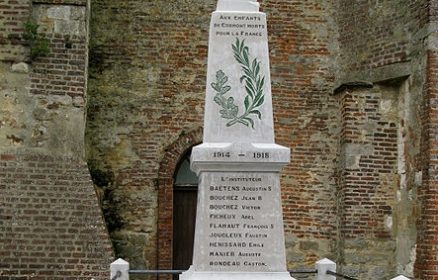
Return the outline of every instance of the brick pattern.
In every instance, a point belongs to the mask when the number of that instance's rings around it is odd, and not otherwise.
[[[0,3],[0,60],[16,62],[17,61],[21,61],[25,59],[27,55],[26,49],[23,45],[24,41],[23,40],[24,24],[30,16],[31,10],[31,2],[28,0],[5,0]]]
[[[425,102],[422,109],[419,105],[424,94],[421,93],[424,74],[422,69],[424,60],[423,53],[417,51],[424,47],[422,36],[427,36],[426,31],[428,23],[432,22],[435,14],[434,8],[436,1],[425,0],[413,1],[398,0],[392,1],[346,1],[340,0],[338,8],[339,14],[337,18],[339,27],[340,57],[341,76],[352,77],[358,80],[368,80],[371,73],[385,73],[376,68],[389,68],[394,65],[395,70],[399,64],[410,65],[412,73],[410,79],[409,100],[416,100],[408,105],[413,112],[419,112],[424,109],[428,112],[429,105]],[[413,244],[415,236],[419,237],[431,222],[430,217],[418,215],[416,210],[417,204],[416,197],[417,185],[414,173],[420,170],[421,161],[424,165],[429,161],[426,148],[422,148],[421,156],[419,156],[419,131],[422,131],[421,139],[428,135],[420,126],[418,116],[411,114],[410,119],[401,119],[397,125],[403,130],[402,137],[409,139],[399,156],[404,157],[401,164],[405,172],[398,180],[400,193],[409,192],[409,199],[404,198],[404,194],[398,201],[383,207],[376,216],[378,220],[392,211],[395,223],[399,223],[396,227],[396,251],[410,249],[404,248],[401,241]],[[416,257],[411,257],[410,265],[398,263],[399,268],[398,272],[411,273],[413,261],[417,262],[415,269],[417,275],[424,275],[418,279],[430,279],[422,272],[423,266],[434,252],[433,246],[428,245],[427,241],[421,237],[418,240]],[[378,243],[377,236],[384,236],[383,240],[390,240],[383,229],[382,225],[371,223],[369,229],[363,235],[364,224],[359,224],[358,236],[365,237],[367,246],[371,247]],[[341,215],[341,224],[348,224],[348,218],[360,209],[356,206],[352,206],[353,212],[344,208],[339,211]],[[423,170],[423,187],[418,188],[419,200],[429,200],[421,196],[422,190],[428,181]],[[345,174],[339,178],[340,186],[349,186]],[[352,234],[354,223],[348,228],[343,230],[343,234]],[[401,204],[404,209],[414,208],[404,213],[398,212]],[[381,246],[381,251],[389,251],[393,250],[388,242],[388,248]],[[423,126],[430,124],[428,119],[423,116]],[[341,258],[349,254],[347,250],[339,253]],[[403,254],[396,252],[396,258],[398,262]],[[362,221],[366,223],[371,214],[367,214]],[[354,184],[363,185],[362,180],[355,180]],[[373,260],[383,256],[373,253]],[[340,242],[343,247],[345,243],[341,234]],[[415,219],[419,231],[415,234]],[[397,76],[397,70],[389,75]],[[422,139],[423,146],[429,141]],[[367,251],[362,251],[361,255],[367,255]],[[349,197],[342,197],[342,202]],[[425,209],[430,206],[421,206]],[[387,260],[393,257],[388,256]]]
[[[392,234],[392,226],[388,227],[384,223],[390,218],[392,222],[395,199],[395,191],[398,186],[397,161],[398,157],[398,128],[397,119],[390,118],[391,114],[384,114],[380,106],[385,94],[375,89],[347,88],[339,96],[342,118],[342,126],[340,142],[341,149],[338,192],[337,190],[340,234],[339,239],[339,255],[340,269],[361,278],[368,279],[388,279],[395,273],[394,260],[391,251],[395,249]],[[374,255],[364,264],[354,257],[355,254],[368,255]],[[377,275],[372,274],[382,267],[386,268]],[[357,238],[363,238],[362,242],[356,242]]]
[[[173,217],[173,196],[174,174],[181,157],[190,148],[202,142],[202,129],[198,127],[198,129],[187,134],[181,135],[179,139],[170,147],[167,150],[160,165],[158,184],[158,230],[159,234],[157,238],[157,246],[158,256],[157,265],[158,269],[169,269],[173,268],[172,259]],[[165,276],[160,276],[160,279],[169,279]]]
[[[282,172],[282,187],[283,209],[286,236],[296,237],[300,240],[332,240],[335,236],[335,185],[332,166],[337,154],[336,136],[338,132],[337,119],[338,106],[335,99],[330,94],[335,79],[330,71],[332,54],[329,49],[332,42],[332,30],[324,13],[331,14],[331,2],[305,1],[269,1],[262,4],[262,10],[268,14],[268,33],[269,37],[273,103],[276,140],[277,143],[291,148],[291,162]],[[300,250],[299,246],[294,248],[307,263],[318,258],[322,251]],[[308,31],[321,29],[321,33]],[[290,267],[298,264],[290,262]]]
[[[365,70],[387,65],[409,61],[409,53],[411,41],[406,26],[413,26],[417,29],[417,24],[424,24],[424,14],[427,10],[424,5],[425,1],[412,1],[406,0],[384,1],[358,1],[340,0],[338,7],[339,14],[338,21],[340,35],[339,40],[341,49],[340,54],[341,61],[345,71],[354,71]]]
[[[385,215],[391,216],[392,212],[391,202],[394,198],[394,189],[387,185],[382,176],[386,174],[397,174],[397,123],[384,117],[379,110],[381,98],[377,93],[361,91],[357,92],[347,92],[343,94],[341,102],[342,112],[342,122],[341,145],[343,149],[346,165],[342,170],[343,182],[342,189],[345,218],[342,230],[346,238],[352,238],[370,233],[376,238],[390,238],[390,232],[383,227]],[[353,151],[354,148],[348,148],[348,146],[359,146],[358,151]],[[374,126],[374,130],[366,130],[366,126]]]
[[[132,245],[122,241],[115,245],[118,256],[128,257],[134,267],[156,267],[157,253],[161,252],[153,242],[158,239],[159,246],[168,246],[170,242],[160,245],[161,231],[169,235],[171,225],[156,225],[155,217],[166,217],[169,224],[171,212],[161,215],[162,201],[170,201],[171,190],[161,194],[156,184],[170,186],[171,180],[159,178],[160,163],[170,147],[184,134],[202,126],[208,34],[210,13],[215,7],[216,1],[191,2],[193,5],[178,5],[173,1],[120,1],[98,0],[93,2],[90,61],[89,100],[87,137],[92,153],[88,160],[100,163],[101,172],[113,171],[115,178],[113,184],[105,190],[107,199],[117,211],[117,219],[121,223],[110,230],[116,244],[122,237],[128,240],[135,236],[143,236],[145,240]],[[335,183],[332,166],[337,154],[338,106],[335,98],[329,95],[333,88],[334,77],[330,45],[336,39],[331,35],[336,31],[323,12],[331,13],[331,1],[261,1],[263,10],[268,14],[269,42],[271,47],[272,83],[276,137],[278,143],[292,148],[292,162],[284,171],[282,181],[286,233],[289,239],[299,239],[292,249],[298,251],[300,262],[293,262],[290,254],[290,266],[309,264],[331,253],[326,249],[310,249],[299,242],[333,242],[336,236]],[[159,265],[164,268],[168,263],[165,258]],[[324,32],[309,32],[309,30],[324,30]]]
[[[47,4],[64,5],[71,5],[86,6],[87,4],[87,0],[32,0],[32,3],[37,4]]]
[[[438,243],[437,239],[438,233],[438,190],[437,157],[438,151],[436,139],[438,134],[438,116],[436,110],[438,102],[438,90],[437,86],[438,80],[438,52],[434,51],[429,51],[427,55],[427,79],[424,88],[424,103],[422,119],[423,124],[422,139],[423,182],[421,187],[418,192],[420,207],[419,219],[417,223],[418,230],[417,239],[417,260],[415,264],[416,279],[438,280]]]
[[[0,155],[0,279],[7,279],[60,279],[108,279],[109,275],[108,265],[112,260],[112,249],[96,198],[92,182],[86,165],[82,162],[73,161],[67,158],[56,158],[48,156],[34,155],[17,155],[12,153]]]
[[[292,147],[292,162],[283,172],[282,182],[286,236],[290,266],[306,266],[323,256],[330,256],[336,249],[342,254],[354,255],[355,250],[345,251],[336,245],[336,238],[356,237],[373,249],[359,251],[370,258],[383,259],[384,267],[372,266],[359,268],[374,270],[372,280],[394,271],[394,240],[383,221],[393,215],[394,190],[396,189],[397,123],[381,114],[376,106],[383,99],[378,91],[357,92],[338,103],[338,97],[331,96],[337,72],[347,73],[409,62],[412,58],[412,44],[410,36],[427,23],[430,6],[428,1],[395,0],[391,1],[291,1],[271,0],[260,2],[268,17],[274,114],[277,143]],[[92,152],[88,160],[99,163],[101,171],[115,174],[114,182],[105,191],[106,200],[111,202],[119,224],[111,230],[118,256],[127,256],[134,267],[168,267],[171,253],[164,248],[170,248],[172,184],[170,176],[174,164],[184,150],[177,150],[170,156],[167,149],[180,139],[180,135],[202,125],[202,107],[204,94],[209,14],[217,1],[190,1],[190,5],[180,5],[174,1],[121,1],[93,0],[91,63],[87,138]],[[345,145],[373,148],[371,153],[365,150],[358,153],[357,167],[336,173],[336,163],[342,152],[338,146],[340,137]],[[372,128],[365,136],[356,126],[369,123]],[[173,158],[164,176],[160,173],[168,157]],[[342,193],[341,201],[337,201],[336,190]],[[140,236],[145,239],[140,242],[131,241]],[[356,100],[364,107],[356,107]],[[334,18],[339,25],[338,33]]]
[[[396,265],[392,263],[393,239],[384,222],[393,212],[397,150],[397,124],[379,112],[380,92],[368,90],[348,90],[335,97],[331,96],[336,73],[335,56],[339,50],[341,72],[367,70],[410,61],[413,57],[411,35],[437,19],[437,0],[352,1],[295,1],[271,0],[261,2],[263,10],[268,13],[271,56],[275,126],[278,143],[292,148],[292,163],[284,170],[282,180],[285,226],[290,266],[307,266],[336,250],[346,266],[373,272],[366,278],[373,279],[390,274]],[[103,191],[104,202],[110,210],[106,215],[117,254],[127,259],[135,268],[171,268],[172,206],[172,175],[179,158],[186,149],[200,140],[205,80],[209,13],[214,10],[215,0],[179,5],[178,1],[125,1],[93,0],[93,15],[88,135],[90,162],[97,162],[102,171],[115,174]],[[42,279],[73,279],[107,277],[106,272],[111,255],[85,166],[74,161],[44,156],[17,156],[13,154],[1,156],[0,255],[1,277],[23,278],[34,273]],[[424,92],[425,100],[422,137],[423,187],[417,192],[422,207],[419,213],[416,273],[419,279],[437,279],[436,208],[434,129],[437,53],[429,52],[427,82]],[[40,96],[69,96],[76,100],[74,106],[83,108],[85,102],[87,51],[85,34],[74,36],[60,33],[44,32],[50,43],[51,53],[32,62],[31,93]],[[0,5],[0,60],[10,62],[26,60],[28,51],[22,39],[23,25],[30,15],[31,7],[64,5],[85,6],[86,0],[5,0]],[[357,264],[353,256],[359,253],[385,265],[379,266],[367,261],[366,267]],[[343,158],[347,164],[336,173],[335,162]],[[360,128],[366,124],[374,128],[364,133]],[[55,109],[58,105],[48,102],[47,109]],[[361,147],[354,155],[347,148]],[[366,245],[353,243],[356,237]]]
[[[86,85],[86,73],[87,49],[86,36],[72,36],[67,37],[61,34],[56,34],[53,33],[44,35],[49,41],[50,54],[46,56],[37,58],[33,63],[33,71],[31,75],[31,93],[45,95],[67,95],[73,98],[78,97],[84,97]]]
[[[24,90],[22,84],[19,93],[14,87],[14,78],[2,84],[2,95],[14,97],[18,106],[6,108],[6,112],[14,116],[19,112],[31,112],[19,118],[11,118],[11,122],[24,131],[23,135],[32,134],[32,139],[21,140],[20,145],[10,148],[10,154],[0,154],[0,279],[109,279],[109,265],[113,260],[112,246],[106,228],[87,166],[83,160],[83,138],[84,128],[82,122],[74,122],[83,119],[84,112],[87,68],[87,53],[85,7],[86,1],[53,1],[7,0],[0,3],[0,60],[8,62],[18,62],[27,61],[30,65],[30,73],[17,73],[22,81],[30,80],[30,90]],[[29,48],[23,40],[22,35],[25,22],[30,19],[30,15],[40,26],[39,32],[50,41],[50,54],[29,60]],[[61,140],[70,128],[75,136]],[[72,157],[56,157],[68,154]]]
[[[202,126],[206,68],[205,61],[207,53],[208,24],[210,18],[208,8],[214,9],[215,1],[204,1],[195,3],[191,6],[172,1],[118,1],[100,0],[92,2],[92,14],[90,62],[89,99],[87,138],[93,156],[88,159],[99,163],[99,168],[105,172],[109,170],[114,174],[114,182],[110,187],[104,188],[105,196],[113,202],[110,206],[117,215],[112,218],[120,223],[110,228],[111,235],[115,242],[116,254],[129,260],[134,268],[157,268],[157,239],[161,254],[165,254],[159,267],[169,268],[170,253],[163,248],[171,248],[168,243],[163,245],[166,237],[172,231],[158,232],[157,227],[165,226],[160,221],[167,218],[168,228],[172,220],[162,209],[163,203],[171,203],[170,198],[161,196],[161,190],[165,189],[168,195],[172,195],[172,183],[166,179],[172,178],[173,170],[168,169],[163,180],[160,176],[160,165],[166,154],[168,147],[172,147],[182,136],[198,129]],[[175,153],[172,157],[178,158],[182,155]],[[109,128],[104,128],[110,123],[114,124]],[[132,239],[132,243],[124,242]]]
[[[36,20],[39,25],[39,32],[40,36],[48,40],[50,50],[48,54],[35,58],[32,64],[33,68],[31,75],[31,93],[42,95],[67,95],[73,98],[83,98],[85,94],[88,62],[87,32],[85,26],[86,22],[85,7],[68,5],[70,1],[54,1],[58,6],[48,4],[43,1],[33,4],[33,9],[38,14]],[[85,3],[87,1],[76,1],[76,4]],[[54,10],[54,7],[58,7],[58,11]]]

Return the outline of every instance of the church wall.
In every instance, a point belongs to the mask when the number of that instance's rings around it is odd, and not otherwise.
[[[0,59],[3,61],[8,61],[23,60],[26,56],[27,51],[25,47],[22,43],[23,24],[30,14],[30,1],[26,0],[20,0],[18,1],[10,1],[3,3],[0,7],[0,21],[2,24],[0,40],[1,49],[0,52]]]
[[[70,158],[38,154],[19,154],[11,152],[0,156],[0,262],[0,278],[5,279],[30,279],[28,278],[59,280],[72,279],[109,279],[109,265],[113,260],[112,248],[95,194],[90,176],[86,164]]]
[[[340,72],[338,76],[338,84],[359,80],[365,81],[382,80],[410,74],[409,66],[405,65],[418,55],[420,44],[419,38],[414,37],[417,32],[427,24],[428,2],[424,0],[416,1],[399,0],[385,1],[354,1],[340,0],[337,5],[338,9],[337,19],[339,32],[339,39],[341,50],[339,57]]]
[[[432,47],[428,52],[427,57],[427,80],[424,87],[424,101],[423,122],[424,128],[422,132],[423,139],[422,148],[423,178],[423,183],[418,195],[420,203],[419,214],[421,218],[417,223],[418,228],[417,249],[417,256],[418,260],[415,265],[416,278],[421,279],[438,279],[438,261],[437,257],[438,247],[436,235],[438,231],[437,224],[437,185],[436,164],[437,150],[436,146],[437,130],[437,117],[436,113],[438,70],[438,53],[436,49]]]
[[[436,95],[438,91],[437,87],[438,59],[437,39],[438,1],[432,0],[426,4],[428,19],[428,24],[423,29],[423,33],[425,37],[426,52],[425,57],[425,80],[423,85],[422,136],[421,156],[423,173],[422,180],[422,185],[418,192],[419,202],[419,216],[421,217],[417,222],[418,232],[417,243],[417,256],[418,260],[415,264],[415,276],[419,279],[438,279],[438,248],[436,240],[438,230],[437,226],[437,208],[436,165],[436,140],[437,136],[436,125],[437,121],[436,110]]]
[[[423,174],[420,150],[422,123],[423,86],[426,66],[423,39],[427,36],[430,2],[401,0],[385,1],[294,1],[266,0],[261,2],[262,10],[267,13],[269,36],[276,143],[292,148],[291,163],[282,172],[282,190],[288,264],[289,268],[310,267],[317,258],[328,257],[340,262],[342,271],[357,276],[384,279],[397,274],[413,275],[418,243],[416,223],[420,220],[418,194]],[[157,253],[161,226],[168,233],[172,226],[160,224],[160,199],[172,200],[169,190],[160,193],[160,185],[171,185],[171,170],[164,175],[159,172],[163,158],[181,138],[200,129],[202,125],[209,15],[217,2],[126,1],[121,3],[100,0],[93,1],[91,57],[87,137],[87,156],[95,183],[101,188],[103,206],[117,254],[126,258],[138,268],[171,265],[164,257],[168,258],[171,252]]]
[[[427,63],[425,49],[429,29],[430,1],[355,1],[353,5],[340,0],[338,20],[341,50],[339,60],[341,70],[338,75],[337,85],[342,85],[343,90],[349,87],[354,88],[359,85],[365,85],[373,88],[367,93],[355,90],[360,94],[372,99],[384,95],[386,90],[391,88],[395,93],[397,102],[387,103],[391,111],[397,112],[397,118],[395,122],[398,132],[394,140],[397,144],[397,161],[386,157],[385,163],[391,166],[393,179],[388,181],[390,185],[384,186],[384,180],[379,180],[381,189],[387,192],[386,199],[382,206],[387,209],[389,217],[385,219],[379,218],[379,222],[388,226],[387,236],[359,233],[339,243],[339,259],[344,268],[367,266],[363,260],[347,254],[352,251],[357,255],[367,256],[373,249],[376,260],[384,247],[392,253],[386,259],[388,263],[393,262],[393,273],[414,277],[414,262],[422,262],[422,258],[418,254],[422,241],[417,244],[417,239],[421,234],[417,229],[416,224],[424,219],[420,212],[420,191],[424,186],[423,180],[425,175],[423,154],[420,150],[423,141],[422,130],[425,124],[423,120],[424,98],[423,86],[425,82]],[[351,233],[357,228],[361,228],[361,221],[349,221],[349,204],[342,200],[337,212],[347,219],[340,222],[340,234]],[[362,171],[356,183],[349,185],[348,181],[341,180],[341,186],[351,192],[360,192],[361,181],[367,181],[366,175]],[[361,271],[352,269],[351,273],[357,274],[377,273],[368,277],[374,277],[392,272],[371,265]],[[354,204],[369,203],[368,193],[362,198],[357,198]],[[361,115],[346,120],[346,125],[353,125]],[[374,168],[373,180],[378,176],[382,177],[385,173]],[[380,208],[376,203],[367,211],[368,215]],[[367,142],[372,145],[380,145],[378,139]],[[350,224],[350,229],[345,232],[345,225]],[[368,146],[364,143],[359,148],[364,149]],[[388,248],[381,244],[389,244]],[[365,157],[361,154],[360,161]],[[372,133],[379,132],[374,129]],[[357,238],[362,238],[359,243]],[[380,217],[377,213],[374,217]]]
[[[86,7],[73,5],[54,5],[41,3],[42,1],[32,3],[28,1],[20,3],[22,8],[27,7],[27,14],[19,13],[15,5],[8,6],[13,12],[4,11],[6,21],[14,22],[14,33],[9,35],[8,44],[2,45],[1,50],[8,52],[15,49],[10,44],[17,44],[16,48],[23,51],[14,55],[6,56],[2,59],[1,69],[3,90],[2,99],[2,128],[0,135],[2,142],[0,150],[4,151],[18,149],[30,149],[44,153],[49,151],[53,155],[69,156],[75,158],[84,158],[84,144],[83,133],[85,128],[86,68],[87,58]],[[47,43],[49,53],[31,58],[30,49],[30,41],[24,38],[26,33],[25,26],[26,22],[31,22],[38,25],[38,36]]]
[[[383,279],[389,279],[396,274],[396,237],[395,196],[395,192],[398,187],[399,178],[397,161],[399,149],[398,133],[399,127],[399,99],[398,88],[379,85],[372,88],[366,86],[345,89],[339,96],[342,109],[341,153],[339,163],[339,170],[340,180],[337,193],[338,200],[339,232],[338,262],[344,273],[362,278]]]
[[[209,19],[217,1],[147,1],[118,2],[101,0],[92,2],[92,34],[90,58],[91,64],[89,86],[87,140],[87,155],[95,182],[102,189],[103,207],[117,254],[127,259],[137,268],[172,265],[161,258],[168,258],[170,253],[163,253],[160,239],[162,230],[166,235],[171,225],[165,227],[160,221],[161,199],[173,199],[167,191],[158,197],[157,188],[168,184],[172,174],[159,175],[160,163],[166,153],[182,137],[200,129],[202,125]],[[331,2],[311,1],[295,1],[291,4],[284,1],[261,1],[263,11],[267,13],[270,50],[276,142],[292,148],[292,162],[283,172],[282,182],[288,262],[291,268],[313,266],[313,262],[323,257],[333,257],[336,234],[334,164],[337,152],[338,108],[335,98],[330,95],[334,87],[334,54],[337,47]],[[157,232],[157,223],[163,228]]]
[[[283,203],[287,259],[289,268],[311,267],[315,261],[324,257],[335,259],[336,221],[335,211],[336,207],[334,167],[338,151],[337,142],[339,131],[339,106],[331,93],[334,87],[336,67],[335,60],[338,48],[335,23],[332,16],[334,12],[332,1],[265,1],[263,7],[268,16],[268,30],[270,50],[273,102],[276,139],[277,143],[291,148],[291,163],[284,169],[281,183]]]
[[[209,18],[217,1],[119,1],[96,0],[92,2],[92,17],[90,55],[90,68],[87,126],[87,156],[95,183],[102,191],[103,207],[113,243],[117,254],[130,262],[134,268],[154,268],[158,265],[157,254],[165,254],[166,260],[160,257],[159,263],[167,263],[170,253],[166,253],[162,247],[157,252],[157,242],[166,242],[158,239],[157,227],[160,203],[158,199],[159,183],[163,176],[159,176],[160,165],[167,150],[184,134],[199,130],[203,121],[203,102],[204,98]],[[165,178],[172,178],[174,172],[170,169]],[[182,154],[174,154],[176,163]],[[172,241],[167,240],[167,251]],[[171,192],[166,201],[173,199]],[[198,143],[188,143],[187,148]]]
[[[0,189],[0,276],[37,274],[43,279],[107,278],[107,265],[112,259],[112,250],[93,189],[94,182],[116,255],[129,261],[133,268],[171,268],[172,204],[172,169],[189,146],[199,143],[201,137],[210,13],[215,9],[216,0],[200,1],[135,0],[125,1],[91,0],[91,39],[87,38],[90,3],[85,0],[8,0],[0,5]],[[437,69],[436,40],[437,0],[346,1],[304,1],[265,0],[260,3],[268,21],[276,143],[292,148],[291,162],[282,173],[282,192],[288,268],[312,267],[316,260],[327,257],[337,261],[342,272],[363,278],[384,279],[400,274],[425,279],[437,279],[436,212],[434,113]],[[48,42],[49,53],[31,57],[31,43],[25,38],[25,23],[29,18],[39,24],[38,34]],[[84,161],[84,153],[93,181]]]
[[[113,259],[112,249],[87,166],[84,160],[85,103],[86,93],[88,29],[87,1],[72,0],[60,1],[35,1],[13,0],[0,3],[0,179],[0,278],[11,279],[21,279],[34,276],[40,279],[105,279],[109,277],[108,265]],[[28,23],[39,29],[31,32],[25,31]],[[39,40],[47,45],[47,51],[35,44]],[[28,35],[36,36],[32,41]],[[36,49],[40,52],[31,54]]]

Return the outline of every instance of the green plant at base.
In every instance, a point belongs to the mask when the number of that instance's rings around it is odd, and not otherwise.
[[[50,52],[49,43],[48,39],[47,39],[43,37],[37,32],[39,25],[34,22],[29,20],[25,24],[25,32],[22,37],[26,40],[30,47],[30,53],[31,59],[34,59],[39,56],[43,56],[48,54]]]
[[[245,39],[241,42],[237,37],[235,42],[232,46],[234,57],[241,65],[244,75],[241,76],[240,81],[241,83],[245,82],[245,89],[247,94],[244,100],[245,111],[242,115],[238,116],[239,107],[234,104],[234,98],[232,97],[225,98],[224,95],[232,88],[226,85],[228,78],[222,70],[216,71],[216,82],[210,84],[217,93],[215,94],[214,101],[223,108],[220,111],[221,117],[230,120],[225,126],[229,127],[237,123],[240,123],[246,126],[251,126],[254,130],[254,121],[251,117],[251,115],[255,115],[261,120],[262,114],[258,109],[264,102],[264,98],[263,89],[265,81],[265,77],[261,77],[260,72],[260,62],[256,58],[250,61],[249,56],[249,49],[245,44]]]

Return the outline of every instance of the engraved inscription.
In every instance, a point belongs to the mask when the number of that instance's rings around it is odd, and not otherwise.
[[[211,268],[230,267],[238,267],[258,271],[268,269],[270,260],[268,252],[271,242],[270,238],[275,235],[271,233],[275,228],[270,215],[265,214],[272,210],[266,203],[267,199],[272,196],[273,188],[272,182],[263,176],[254,174],[245,176],[237,175],[219,176],[208,185],[208,193],[207,197],[209,211],[208,236],[208,263]],[[264,158],[270,157],[269,153],[252,154],[257,157]]]
[[[262,17],[260,16],[234,15],[235,16],[220,15],[213,24],[213,35],[219,36],[223,36],[256,37],[262,37],[263,33],[265,32],[266,26]]]

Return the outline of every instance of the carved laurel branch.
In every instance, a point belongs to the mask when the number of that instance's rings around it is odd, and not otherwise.
[[[216,82],[211,83],[212,88],[217,92],[213,100],[221,107],[220,113],[222,118],[230,120],[226,125],[228,127],[239,123],[254,129],[254,123],[253,116],[257,116],[261,121],[262,115],[259,109],[264,102],[264,97],[263,88],[265,81],[265,77],[260,75],[260,66],[261,62],[256,58],[250,61],[249,56],[249,49],[245,44],[245,40],[240,41],[237,37],[234,45],[232,43],[232,48],[235,60],[241,65],[241,67],[243,74],[240,78],[240,82],[245,84],[246,95],[244,99],[244,103],[245,111],[239,117],[239,107],[234,104],[234,98],[229,96],[227,99],[224,95],[230,91],[231,87],[227,85],[228,77],[221,69],[216,72]]]

